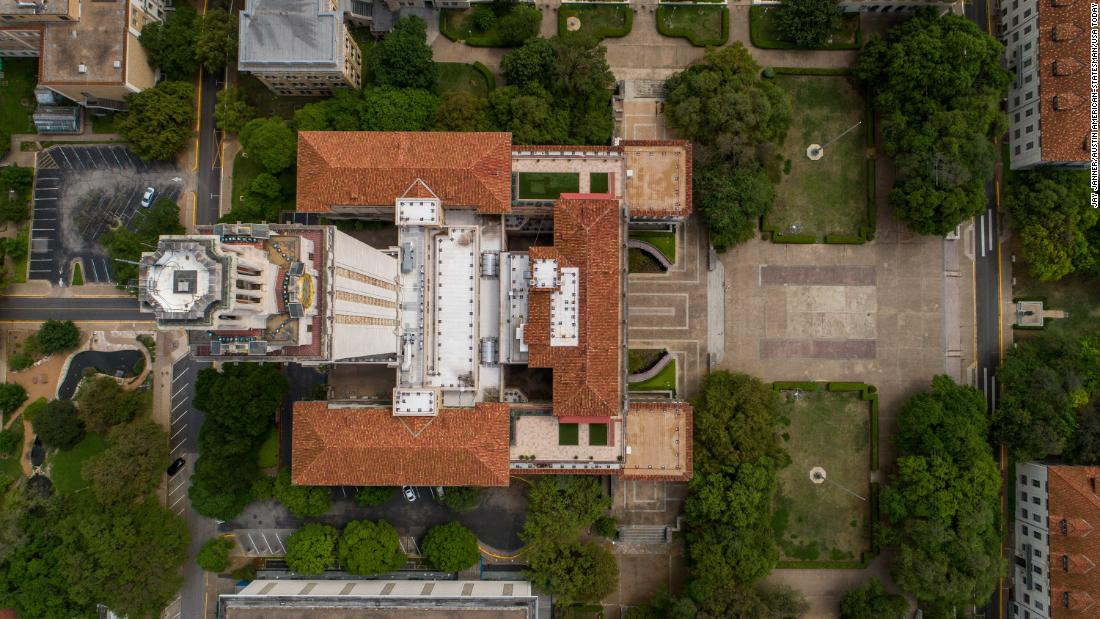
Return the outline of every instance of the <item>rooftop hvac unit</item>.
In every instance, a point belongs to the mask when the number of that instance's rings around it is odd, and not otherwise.
[[[485,337],[480,339],[480,361],[481,365],[492,367],[496,366],[498,361],[498,339],[495,337]]]
[[[120,69],[122,65],[121,60],[116,60],[114,61],[113,62],[113,67],[116,69]]]
[[[87,71],[87,66],[84,64],[79,64],[78,67],[78,73],[82,74],[86,74],[88,70]]]
[[[481,277],[486,278],[497,278],[499,275],[499,253],[495,251],[483,251],[481,254],[481,261],[480,263]]]

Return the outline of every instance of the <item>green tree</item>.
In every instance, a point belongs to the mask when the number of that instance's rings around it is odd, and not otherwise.
[[[37,333],[38,346],[43,354],[49,355],[74,349],[79,345],[81,335],[79,330],[71,320],[62,321],[56,320],[47,320],[42,324]]]
[[[29,215],[30,205],[29,195],[33,179],[34,172],[33,168],[13,165],[0,167],[0,221],[18,223],[26,220]]]
[[[32,423],[35,432],[47,447],[55,447],[64,450],[70,449],[80,442],[85,436],[85,430],[84,425],[77,414],[76,408],[71,401],[63,400],[55,400],[50,402],[42,413],[36,416]]]
[[[294,515],[300,517],[312,517],[321,515],[328,511],[330,504],[330,488],[321,486],[309,486],[293,485],[291,478],[291,472],[289,468],[283,468],[276,478],[274,488],[274,496]]]
[[[569,541],[564,543],[542,544],[532,547],[527,554],[529,569],[528,577],[535,583],[546,582],[545,589],[555,597],[555,603],[565,605],[580,603],[598,602],[615,591],[618,583],[618,566],[613,555],[604,547],[594,542]]]
[[[69,581],[69,595],[84,605],[104,604],[120,616],[139,617],[159,613],[178,593],[182,584],[181,569],[185,561],[189,537],[184,520],[150,499],[143,503],[122,505],[109,509],[89,501],[70,511],[58,527],[61,543],[60,574]]]
[[[230,60],[236,61],[238,46],[238,17],[218,7],[207,12],[201,19],[195,35],[194,49],[196,60],[205,67],[206,71],[215,72],[221,71]]]
[[[127,96],[130,111],[118,124],[119,133],[126,139],[135,154],[144,160],[169,160],[174,158],[192,136],[195,119],[195,113],[193,105],[194,88],[189,82],[167,81],[158,84],[154,87]]]
[[[728,47],[707,52],[703,60],[672,76],[665,83],[666,96],[665,113],[669,123],[680,135],[696,144],[696,155],[705,162],[714,157],[728,157],[738,164],[760,159],[760,145],[765,144],[782,144],[790,123],[791,106],[789,96],[772,80],[761,79],[759,66],[740,42],[736,42]]]
[[[722,252],[754,237],[758,228],[760,219],[769,212],[775,197],[774,185],[760,166],[756,164],[734,165],[726,161],[696,168],[693,174],[693,192],[696,208],[709,230],[711,241],[717,251]]]
[[[999,474],[986,438],[988,430],[984,398],[976,389],[955,384],[948,376],[934,377],[931,391],[914,396],[900,411],[895,442],[899,452],[896,471],[881,493],[880,505],[884,521],[883,541],[894,550],[891,573],[896,584],[915,596],[923,609],[934,616],[948,616],[953,608],[960,608],[991,596],[1004,569],[1000,553],[999,513]]]
[[[438,70],[432,58],[432,52],[426,41],[426,23],[418,16],[408,16],[398,20],[391,31],[384,36],[381,41],[374,46],[370,55],[369,65],[376,84],[383,86],[431,90],[435,88]]]
[[[276,117],[258,118],[247,123],[240,132],[241,144],[250,157],[255,157],[267,172],[275,174],[293,165],[296,155],[296,136],[285,121]]]
[[[1004,201],[1010,224],[1018,231],[1021,241],[1021,253],[1032,276],[1044,281],[1056,280],[1077,271],[1092,272],[1097,269],[1100,247],[1090,242],[1088,232],[1096,228],[1099,210],[1091,208],[1089,200],[1090,181],[1088,172],[1045,169],[1015,172],[1010,175]]]
[[[885,38],[874,37],[863,49],[856,70],[857,77],[875,88],[875,107],[881,113],[885,152],[894,157],[899,175],[889,197],[899,217],[918,233],[942,235],[986,207],[984,185],[992,175],[995,156],[992,140],[1004,133],[1007,122],[998,108],[1012,75],[1000,66],[1002,46],[969,20],[928,7],[916,12],[913,17],[891,27]]]
[[[336,555],[342,568],[350,573],[360,575],[369,575],[395,571],[404,564],[406,557],[401,548],[397,532],[388,522],[381,520],[374,522],[367,520],[349,522],[340,538],[336,551]]]
[[[693,431],[695,440],[694,455],[696,473],[731,471],[742,463],[757,463],[764,457],[776,462],[783,462],[785,457],[775,434],[778,412],[778,401],[770,386],[751,376],[722,371],[705,374],[700,386],[700,393],[692,402],[694,408]]]
[[[125,391],[113,377],[100,375],[82,382],[75,399],[82,420],[89,431],[99,433],[105,432],[108,428],[128,422],[142,412],[148,402],[145,391]]]
[[[614,517],[606,515],[602,515],[597,518],[592,527],[593,533],[609,539],[613,539],[618,529],[618,522]]]
[[[102,452],[85,461],[82,467],[82,475],[90,484],[97,501],[102,504],[131,503],[134,499],[146,496],[159,486],[169,459],[167,435],[155,422],[145,420],[112,428],[108,435],[108,447]]]
[[[487,131],[491,129],[491,121],[488,114],[488,102],[486,98],[476,96],[466,91],[451,91],[443,94],[441,98],[435,116],[436,129],[443,131]]]
[[[259,474],[252,483],[250,494],[250,498],[255,501],[264,501],[274,498],[274,491],[275,477],[264,474]]]
[[[21,430],[21,425],[6,429],[0,431],[0,456],[9,457],[22,452],[23,438],[23,434]],[[18,431],[16,427],[20,428]]]
[[[298,131],[327,131],[333,128],[328,117],[328,106],[326,105],[330,99],[323,102],[309,103],[294,111],[293,122],[294,128]]]
[[[473,566],[478,562],[480,555],[477,538],[474,533],[456,521],[436,526],[429,529],[421,545],[425,557],[437,568],[446,572],[458,572]]]
[[[198,61],[196,57],[195,41],[201,19],[190,5],[181,5],[167,15],[163,22],[154,21],[146,24],[142,29],[139,39],[147,54],[150,64],[159,68],[171,80],[190,80],[198,67]]]
[[[481,495],[481,489],[477,487],[461,486],[449,487],[445,489],[442,500],[443,504],[455,511],[466,511],[474,508],[479,504]]]
[[[532,5],[516,4],[510,11],[497,19],[497,32],[502,46],[506,47],[517,46],[538,35],[540,28],[542,17],[541,11]]]
[[[389,501],[395,495],[395,488],[388,486],[370,486],[361,488],[356,492],[355,499],[356,503],[361,506],[379,506]]]
[[[248,102],[242,91],[236,87],[229,87],[217,92],[214,115],[217,127],[228,133],[239,133],[247,123],[256,117],[256,110]],[[294,117],[297,118],[297,111]]]
[[[909,611],[909,606],[903,596],[887,592],[881,582],[876,578],[872,577],[856,588],[845,593],[840,602],[840,613],[841,619],[905,619]]]
[[[325,569],[333,564],[338,536],[337,530],[330,526],[317,523],[311,523],[303,526],[289,537],[286,544],[287,552],[285,559],[289,568],[296,573],[309,575],[323,573]]]
[[[500,67],[502,77],[507,85],[524,86],[530,83],[542,84],[554,62],[555,52],[548,39],[537,37],[528,41],[522,46],[509,52],[502,57]]]
[[[610,509],[611,499],[603,493],[595,478],[583,476],[571,476],[560,478],[542,478],[535,483],[528,496],[528,513],[520,538],[529,545],[543,542],[561,542],[575,540],[595,522],[598,517]]]
[[[489,96],[489,109],[494,124],[498,130],[511,132],[514,144],[565,144],[571,141],[568,134],[569,114],[567,110],[555,108],[553,96],[539,85],[530,85],[524,89],[513,86],[508,86],[494,90]]]
[[[253,486],[260,475],[253,456],[215,456],[201,453],[195,463],[195,467],[188,490],[189,499],[195,511],[205,516],[222,520],[230,520],[240,513],[253,499]]]
[[[434,124],[435,115],[439,102],[438,98],[429,91],[409,88],[402,89],[383,86],[364,91],[364,104],[361,110],[361,129],[371,131],[425,131],[431,129]]]
[[[11,414],[23,404],[27,398],[26,390],[20,385],[15,383],[0,383],[0,417]]]
[[[817,48],[828,42],[835,31],[839,29],[843,12],[837,0],[783,0],[780,10],[775,13],[776,27],[784,38],[803,48]]]
[[[201,548],[195,560],[203,570],[211,572],[221,572],[228,568],[230,563],[229,554],[233,549],[235,544],[232,540],[224,537],[212,537],[205,542]]]

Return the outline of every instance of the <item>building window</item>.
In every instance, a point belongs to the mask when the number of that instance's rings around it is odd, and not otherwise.
[[[1068,555],[1064,554],[1061,557],[1061,563],[1063,571],[1068,572],[1069,562]]]
[[[1039,514],[1033,514],[1032,516],[1032,520],[1037,523],[1041,523],[1043,521],[1042,520]],[[1029,144],[1029,148],[1031,148],[1030,143]]]
[[[1038,549],[1033,549],[1033,553],[1035,557],[1041,557],[1042,555],[1041,551]]]
[[[1068,535],[1068,523],[1067,519],[1062,518],[1059,523],[1059,529],[1062,535]]]
[[[1042,573],[1041,566],[1037,565],[1033,565],[1033,573],[1041,575]]]
[[[1032,503],[1036,505],[1041,505],[1041,502],[1039,497],[1032,497]]]
[[[1035,583],[1035,587],[1036,591],[1041,592],[1043,591],[1042,585],[1039,583]]]
[[[1042,540],[1042,535],[1040,531],[1034,531],[1033,534],[1033,538],[1040,541]]]
[[[1024,537],[1028,535],[1028,528],[1026,525],[1022,525],[1021,528],[1021,533]],[[1017,148],[1017,155],[1018,153],[1019,152]]]
[[[1069,608],[1070,604],[1070,598],[1069,593],[1070,592],[1066,591],[1062,593],[1062,604],[1064,608]]]
[[[1022,516],[1023,519],[1027,519],[1029,517],[1029,513],[1027,509],[1023,508],[1021,508],[1021,512]]]
[[[1042,601],[1036,600],[1035,605],[1038,609],[1043,610],[1044,608]]]

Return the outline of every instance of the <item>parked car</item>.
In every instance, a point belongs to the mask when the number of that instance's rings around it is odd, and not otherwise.
[[[154,187],[148,187],[145,191],[142,198],[141,203],[141,208],[149,208],[153,202],[156,192]]]
[[[411,502],[416,501],[417,495],[413,487],[409,486],[403,486],[402,489],[403,494],[407,501]]]
[[[185,458],[181,457],[171,463],[168,467],[166,471],[168,476],[173,476],[176,474],[185,466],[186,462]]]

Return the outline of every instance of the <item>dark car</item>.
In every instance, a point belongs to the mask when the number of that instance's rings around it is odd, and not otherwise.
[[[166,472],[168,476],[173,476],[181,470],[185,466],[186,462],[185,458],[181,457],[171,463],[167,468]]]

